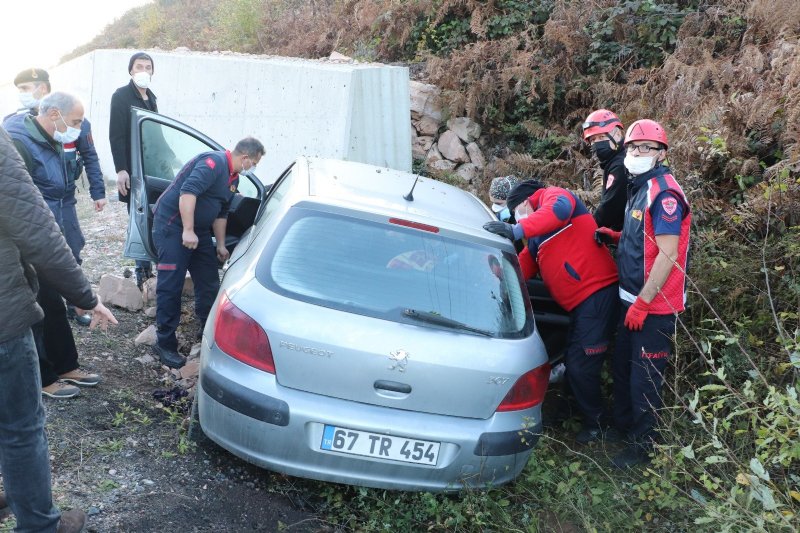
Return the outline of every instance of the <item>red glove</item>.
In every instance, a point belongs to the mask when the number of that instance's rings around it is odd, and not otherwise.
[[[620,242],[621,232],[615,231],[609,228],[605,227],[600,227],[595,231],[594,236],[595,240],[598,245],[606,244],[607,245],[616,245]]]
[[[641,331],[644,323],[649,311],[650,304],[645,302],[638,296],[635,301],[628,310],[625,317],[624,324],[628,329],[635,331]]]

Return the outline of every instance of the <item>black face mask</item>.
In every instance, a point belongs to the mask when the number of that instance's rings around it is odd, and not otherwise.
[[[605,141],[600,141],[592,144],[591,149],[592,153],[597,157],[600,162],[605,162],[609,160],[615,156],[618,149],[612,148],[610,139]]]

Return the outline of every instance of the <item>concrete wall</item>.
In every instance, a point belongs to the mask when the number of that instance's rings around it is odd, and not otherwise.
[[[411,145],[408,70],[402,67],[351,64],[283,58],[264,58],[234,54],[147,51],[154,59],[154,74],[151,86],[158,98],[159,112],[186,123],[229,148],[245,135],[253,135],[263,142],[267,150],[256,174],[268,184],[299,154],[339,158],[411,171]],[[134,50],[98,50],[50,69],[52,89],[73,92],[84,101],[104,173],[109,178],[115,177],[108,139],[109,104],[113,90],[129,82],[127,64]],[[10,90],[5,86],[6,102]]]

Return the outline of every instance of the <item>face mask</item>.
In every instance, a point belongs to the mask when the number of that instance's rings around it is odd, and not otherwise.
[[[491,208],[494,213],[498,213],[502,211],[506,207],[504,204],[492,203]]]
[[[57,126],[53,135],[54,140],[60,143],[65,144],[71,143],[78,139],[80,135],[80,129],[72,127],[66,124],[66,123],[59,113],[61,120],[66,126],[66,130],[63,132],[58,131]]]
[[[511,216],[511,212],[510,211],[507,207],[503,207],[502,210],[497,213],[497,216],[499,220],[505,222],[509,220]]]
[[[603,162],[607,161],[613,157],[617,152],[617,150],[611,146],[611,140],[597,142],[592,144],[591,147],[592,152],[596,155],[599,161]]]
[[[38,108],[39,104],[39,99],[36,98],[33,93],[21,92],[19,95],[19,100],[21,104],[24,108],[31,109]]]
[[[630,154],[627,154],[624,160],[624,164],[627,170],[633,175],[640,175],[652,169],[655,164],[656,156],[645,156],[635,157]]]
[[[136,86],[143,89],[147,89],[149,87],[151,79],[151,75],[146,72],[138,72],[131,76]]]
[[[524,203],[519,206],[515,209],[515,219],[518,223],[523,220],[529,216],[532,212],[529,201],[525,201]]]
[[[241,167],[240,173],[251,173],[255,171],[256,167],[256,165],[251,165],[249,168],[245,169],[243,163],[242,164],[242,169]]]

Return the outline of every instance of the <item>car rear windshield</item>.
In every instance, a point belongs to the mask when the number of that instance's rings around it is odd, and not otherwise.
[[[291,209],[271,239],[258,265],[256,275],[263,285],[285,296],[348,312],[427,327],[464,330],[499,338],[517,338],[530,336],[533,328],[532,314],[521,284],[515,255],[494,248],[392,223],[367,220],[296,207]]]

